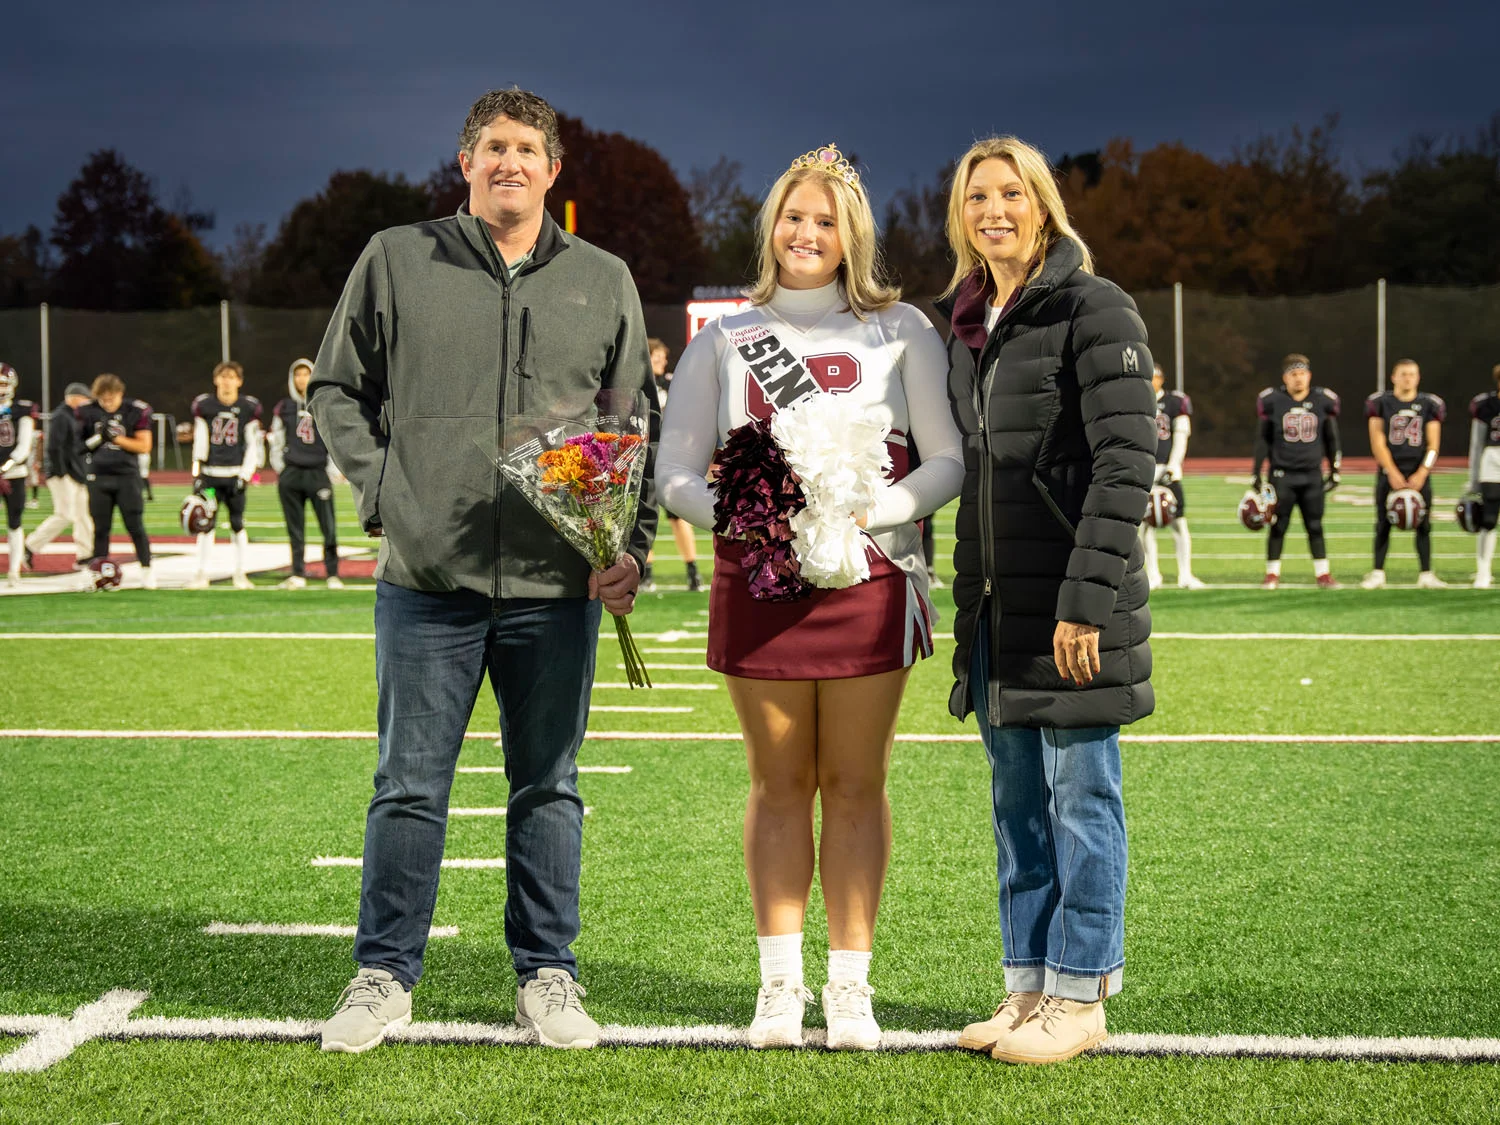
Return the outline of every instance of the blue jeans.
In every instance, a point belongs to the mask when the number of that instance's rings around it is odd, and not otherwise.
[[[584,599],[493,599],[470,591],[421,592],[380,581],[375,605],[379,756],[365,837],[361,901],[353,958],[360,966],[385,969],[409,988],[418,981],[437,894],[451,786],[464,736],[486,669],[496,693],[509,791],[506,824],[507,897],[503,926],[516,971],[523,984],[547,966],[578,974],[571,944],[579,934],[579,883],[583,806],[577,790],[576,755],[585,734],[602,604]]]
[[[971,698],[992,769],[993,824],[998,854],[999,908],[1006,990],[1013,992],[1038,991],[1080,1001],[1096,1001],[1121,990],[1124,960],[1124,908],[1127,862],[1118,726],[1079,729],[990,727],[987,714],[988,624],[982,621],[974,636],[970,669]]]

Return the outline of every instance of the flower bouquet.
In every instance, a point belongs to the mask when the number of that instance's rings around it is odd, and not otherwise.
[[[553,528],[598,571],[606,570],[620,560],[635,526],[647,453],[648,431],[644,397],[637,392],[601,391],[593,424],[552,418],[512,417],[506,421],[506,450],[493,462]],[[613,614],[629,686],[651,687],[650,678],[626,617]]]
[[[805,596],[814,588],[842,589],[868,579],[867,537],[858,524],[855,513],[868,513],[892,463],[885,442],[890,430],[864,407],[844,396],[815,392],[776,412],[770,421],[752,421],[731,431],[720,455],[715,487],[716,533],[746,541],[744,560],[753,599],[787,601]]]

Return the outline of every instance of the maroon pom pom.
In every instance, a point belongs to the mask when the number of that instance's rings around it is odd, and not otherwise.
[[[810,593],[813,587],[802,579],[792,544],[793,536],[788,520],[807,505],[797,475],[792,471],[771,434],[770,420],[755,420],[730,431],[718,457],[715,479],[715,533],[745,542],[743,562],[752,599],[775,601],[793,601]]]

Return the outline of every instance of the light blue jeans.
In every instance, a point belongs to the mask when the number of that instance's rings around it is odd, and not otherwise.
[[[1118,992],[1122,985],[1127,846],[1123,810],[1118,726],[1079,729],[991,727],[987,711],[988,622],[981,622],[974,639],[970,667],[970,694],[992,769],[993,824],[998,854],[999,908],[1006,990],[1013,992],[1040,991],[1078,1001],[1094,1001]]]

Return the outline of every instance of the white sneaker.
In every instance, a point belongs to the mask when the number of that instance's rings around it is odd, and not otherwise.
[[[1369,590],[1381,588],[1385,586],[1386,580],[1385,572],[1382,570],[1372,570],[1360,583],[1361,588]]]
[[[550,967],[539,970],[538,976],[523,986],[518,987],[516,1021],[518,1026],[535,1031],[541,1045],[563,1049],[586,1049],[597,1045],[601,1028],[584,1010],[580,1000],[587,992],[565,969]]]
[[[344,589],[344,584],[340,578],[336,576],[329,576],[326,581],[326,588],[332,590],[340,590]]]
[[[1208,584],[1191,574],[1179,577],[1178,584],[1179,588],[1190,590],[1202,590],[1208,588]]]
[[[186,584],[184,588],[192,590],[197,590],[208,589],[210,585],[210,581],[206,573],[200,571]]]
[[[822,991],[822,1003],[827,1031],[827,1047],[831,1049],[876,1050],[881,1044],[881,1031],[873,1015],[871,998],[874,990],[869,985],[847,980],[828,981]]]
[[[388,971],[362,967],[340,996],[337,1009],[321,1028],[321,1049],[326,1052],[361,1053],[381,1044],[389,1032],[405,1026],[412,1020],[410,994]]]
[[[7,582],[10,588],[15,589],[19,589],[22,585],[20,573],[12,572],[8,574]]]
[[[157,581],[154,571],[150,566],[143,568],[143,588],[149,590],[155,590],[158,588]]]
[[[1159,589],[1163,584],[1163,579],[1161,573],[1148,573],[1148,588],[1153,591]]]
[[[1492,579],[1490,575],[1476,575],[1473,581],[1473,589],[1490,589],[1492,584]]]
[[[756,1015],[745,1035],[748,1043],[752,1048],[785,1047],[800,1047],[802,1043],[802,1019],[805,1005],[813,1000],[813,995],[800,983],[784,978],[774,978],[758,991]]]
[[[291,575],[278,584],[277,588],[287,590],[298,590],[306,588],[307,582],[305,577],[298,575]]]
[[[233,587],[241,590],[254,589],[254,584],[244,572],[237,572],[233,577]]]
[[[1448,583],[1440,579],[1432,571],[1424,571],[1419,574],[1417,582],[1418,588],[1425,589],[1443,589],[1448,587]]]

